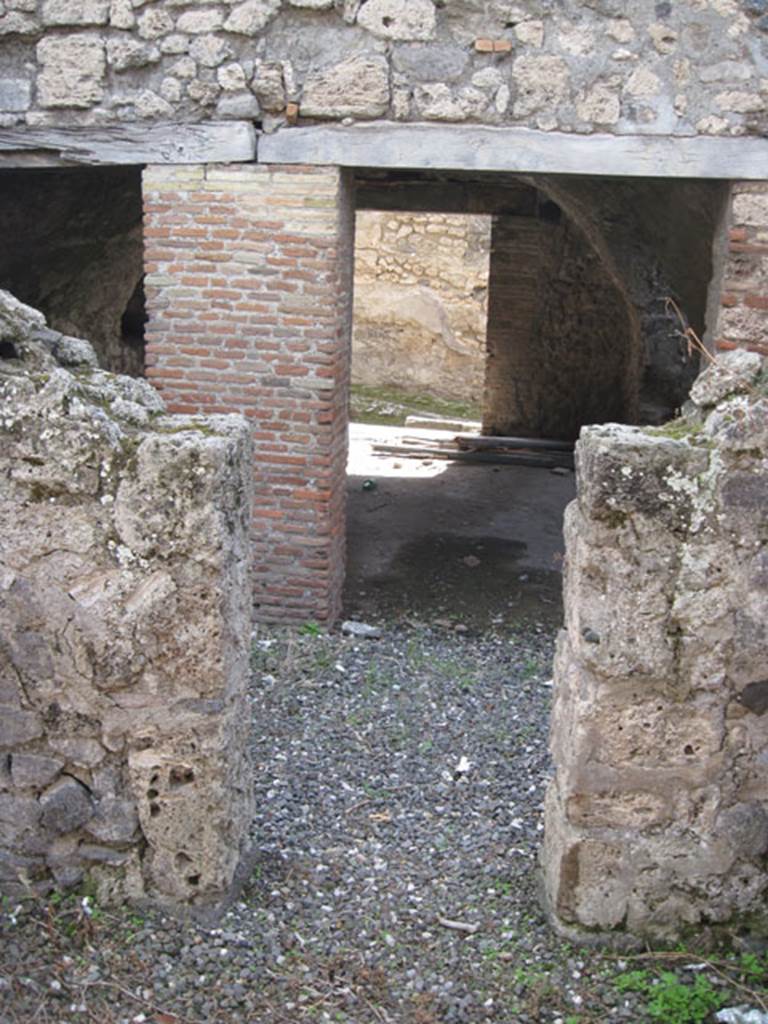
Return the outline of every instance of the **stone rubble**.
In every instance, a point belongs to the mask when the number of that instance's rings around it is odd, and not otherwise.
[[[42,315],[0,291],[0,512],[4,526],[0,544],[0,888],[18,894],[88,881],[103,898],[150,897],[159,902],[209,904],[224,898],[245,851],[252,806],[245,708],[251,604],[249,583],[250,441],[246,423],[237,416],[167,417],[161,397],[144,381],[101,371],[89,343],[49,330]]]

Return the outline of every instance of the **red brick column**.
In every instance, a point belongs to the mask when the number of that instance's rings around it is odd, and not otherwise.
[[[339,614],[344,571],[344,515],[353,246],[353,203],[345,174],[340,169],[250,165],[149,167],[144,173],[146,290],[148,313],[147,375],[163,394],[172,412],[242,412],[253,425],[256,496],[253,517],[254,591],[257,619],[331,621]]]
[[[768,184],[762,183],[736,183],[733,187],[733,196],[730,232],[724,272],[720,314],[715,344],[718,349],[746,348],[768,356]]]

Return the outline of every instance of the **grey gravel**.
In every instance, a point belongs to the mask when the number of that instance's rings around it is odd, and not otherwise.
[[[544,792],[549,770],[546,736],[551,687],[552,631],[536,625],[496,634],[414,621],[382,624],[380,640],[322,634],[311,624],[299,630],[259,629],[253,646],[253,749],[257,815],[253,833],[255,861],[247,887],[214,928],[153,913],[99,908],[83,893],[4,905],[0,918],[0,1023],[94,1021],[104,1024],[287,1024],[300,1021],[424,1024],[643,1022],[642,997],[617,991],[613,980],[629,963],[567,946],[549,929],[539,908],[537,863]]]

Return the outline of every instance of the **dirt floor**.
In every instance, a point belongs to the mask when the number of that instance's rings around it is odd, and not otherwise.
[[[377,611],[385,615],[400,614],[428,622],[445,617],[474,628],[536,620],[555,626],[561,619],[562,520],[565,507],[575,496],[574,473],[554,473],[552,469],[382,455],[373,451],[373,443],[399,444],[404,436],[449,440],[454,432],[351,423],[348,474],[348,563],[344,605],[346,615],[356,615],[364,607],[369,617]]]

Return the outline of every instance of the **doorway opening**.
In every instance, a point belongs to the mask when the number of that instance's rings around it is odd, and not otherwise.
[[[661,424],[677,414],[698,371],[698,354],[687,351],[682,332],[688,325],[704,338],[708,296],[717,266],[717,240],[729,189],[724,183],[569,177],[363,170],[356,172],[357,213],[345,609],[350,616],[364,609],[468,625],[535,617],[551,624],[559,620],[563,510],[576,494],[571,449],[583,425],[604,422]],[[461,330],[472,302],[484,311],[484,330]],[[445,291],[445,280],[459,281],[455,309]]]

